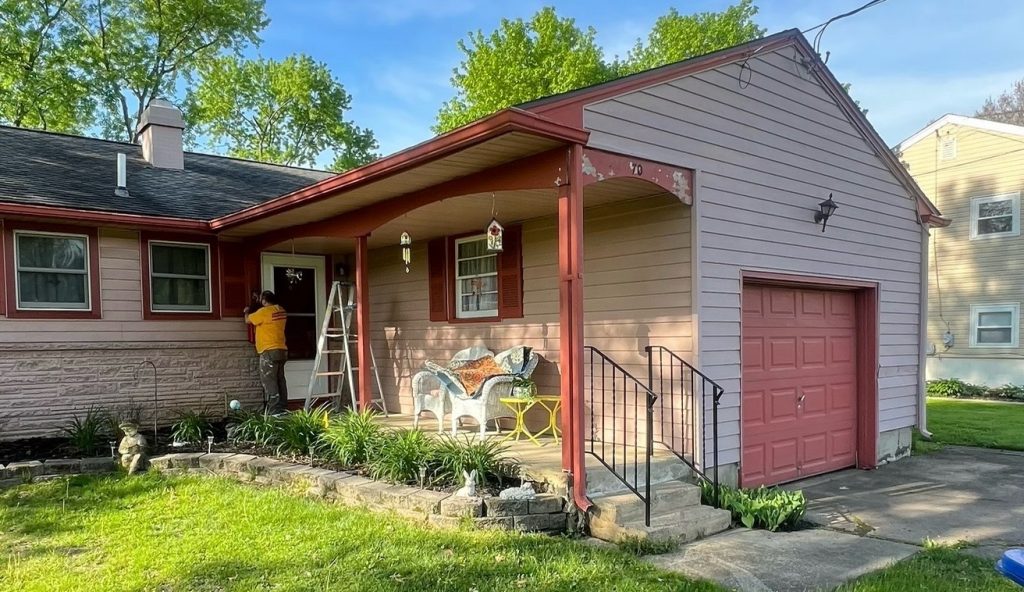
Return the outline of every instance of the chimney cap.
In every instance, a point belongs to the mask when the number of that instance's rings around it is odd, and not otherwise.
[[[141,116],[138,128],[139,134],[148,127],[152,125],[181,129],[185,128],[182,112],[168,100],[161,98],[151,100]]]

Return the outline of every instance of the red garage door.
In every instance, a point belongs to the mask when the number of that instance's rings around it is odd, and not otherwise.
[[[773,286],[745,285],[743,297],[741,480],[744,486],[779,483],[847,467],[856,464],[857,394],[855,293]]]

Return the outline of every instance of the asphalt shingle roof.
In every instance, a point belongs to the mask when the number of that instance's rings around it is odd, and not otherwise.
[[[0,126],[0,202],[62,207],[86,210],[184,218],[207,221],[266,201],[330,177],[333,173],[188,152],[184,153],[184,170],[154,168],[145,161],[139,145]],[[127,186],[130,196],[126,198],[115,196],[117,153],[125,153],[127,157]]]

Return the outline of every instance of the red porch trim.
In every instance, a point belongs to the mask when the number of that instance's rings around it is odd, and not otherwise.
[[[345,191],[383,179],[507,133],[521,132],[567,142],[585,143],[589,137],[589,132],[516,108],[509,108],[486,118],[374,162],[239,212],[218,218],[211,222],[211,229],[221,230],[266,217],[279,212],[327,198],[337,193]]]
[[[577,144],[570,149],[568,184],[560,187],[558,200],[560,296],[560,311],[559,320],[563,440],[563,468],[571,472],[573,481],[573,501],[581,511],[587,511],[592,504],[586,494],[586,467],[584,454],[583,363],[584,332],[583,323],[583,145]]]
[[[3,225],[3,266],[5,270],[6,294],[6,316],[13,319],[102,319],[102,307],[100,278],[98,228],[94,227],[87,227],[23,221],[6,220]],[[90,308],[86,310],[55,310],[17,309],[17,291],[14,234],[18,230],[67,234],[86,235],[88,245],[88,275],[90,292],[89,299]]]
[[[741,288],[746,283],[818,288],[823,289],[851,290],[855,292],[857,355],[857,467],[861,469],[874,469],[877,465],[877,443],[879,435],[878,410],[879,316],[879,286],[877,282],[862,280],[769,272],[741,270]]]
[[[356,238],[355,261],[357,343],[358,370],[357,374],[359,403],[361,409],[368,408],[373,398],[372,394],[371,367],[371,349],[368,267],[368,234]]]
[[[586,147],[583,152],[582,161],[583,185],[587,185],[615,178],[630,178],[645,181],[674,195],[684,204],[692,206],[693,196],[694,170],[690,169]]]
[[[256,238],[257,247],[265,248],[292,238],[325,236],[354,238],[372,232],[385,223],[413,210],[453,197],[482,193],[537,189],[556,189],[560,180],[568,178],[565,149],[556,149],[508,163],[412,192],[397,196],[328,218],[267,233]]]
[[[220,273],[218,241],[214,238],[176,233],[142,231],[140,235],[143,309],[143,319],[148,320],[166,320],[170,321],[187,320],[216,320],[220,318],[221,311],[220,290]],[[152,310],[152,297],[150,247],[151,241],[160,242],[201,244],[208,245],[210,298],[210,312],[190,312],[156,311]]]
[[[0,203],[0,217],[14,219],[35,220],[41,218],[57,219],[64,223],[72,224],[95,225],[162,230],[203,233],[208,235],[212,233],[208,222],[199,220],[94,211],[60,207],[9,203]]]

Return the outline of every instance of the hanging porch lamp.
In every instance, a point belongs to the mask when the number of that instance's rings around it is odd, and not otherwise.
[[[492,218],[486,229],[487,245],[487,250],[494,253],[503,252],[503,237],[504,227],[498,222],[496,218]]]
[[[828,199],[819,203],[819,211],[815,213],[814,219],[815,223],[822,222],[822,232],[824,232],[828,221],[838,208],[837,204],[832,200],[832,193],[830,193]]]
[[[400,239],[400,243],[402,250],[402,258],[405,268],[406,273],[410,273],[411,255],[411,236],[406,232],[402,232]]]

